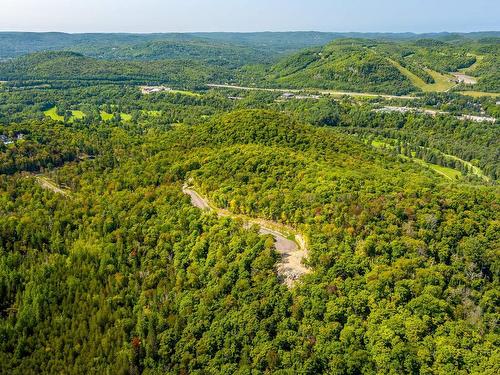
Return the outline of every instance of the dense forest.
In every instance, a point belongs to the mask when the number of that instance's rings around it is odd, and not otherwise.
[[[480,35],[402,36],[396,41],[389,34],[377,41],[342,39],[317,48],[337,37],[315,33],[269,35],[263,34],[174,35],[165,43],[164,36],[101,36],[103,44],[116,40],[115,57],[91,56],[90,52],[70,50],[101,38],[97,34],[75,43],[77,36],[39,35],[47,44],[64,39],[56,50],[24,55],[31,46],[18,42],[19,57],[0,66],[0,105],[0,374],[98,373],[123,374],[492,374],[499,374],[500,250],[499,206],[500,106],[494,96],[469,96],[454,92],[420,92],[414,97],[328,95],[313,91],[295,92],[209,88],[206,83],[250,79],[271,88],[293,83],[299,87],[316,74],[337,74],[347,91],[350,83],[372,92],[416,93],[402,67],[432,84],[435,74],[457,69],[477,70],[478,76],[494,75],[497,62],[466,53],[468,47],[495,55],[495,42]],[[308,255],[303,261],[309,271],[288,287],[279,271],[281,259],[273,236],[243,222],[244,216],[289,227],[304,237]],[[273,46],[268,63],[246,66],[236,58],[256,51],[268,42]],[[183,189],[187,182],[226,216],[198,209]],[[142,84],[170,84],[173,89],[144,95]],[[119,56],[133,40],[135,58]],[[208,51],[207,40],[221,48]],[[281,57],[305,46],[307,50]]]
[[[498,72],[500,67],[498,57],[500,43],[498,38],[475,41],[445,42],[433,39],[419,39],[415,41],[391,41],[364,39],[342,39],[334,41],[325,46],[304,50],[283,59],[272,67],[264,78],[268,84],[300,88],[315,88],[360,91],[397,94],[398,95],[421,91],[448,91],[452,89],[465,90],[473,88],[489,92],[498,92]],[[468,73],[477,79],[477,86],[464,84],[457,86],[453,85],[454,79],[452,73]]]
[[[101,82],[106,83],[121,82],[143,84],[152,84],[167,83],[173,85],[186,85],[192,87],[213,81],[222,81],[231,77],[231,72],[222,66],[218,67],[187,60],[132,61],[100,60],[84,56],[74,52],[41,52],[21,57],[8,63],[0,64],[0,77],[8,81],[20,81],[41,84],[56,81],[91,82],[96,83]]]
[[[39,49],[22,43],[28,36],[0,33],[0,52],[4,43],[22,48],[21,52],[5,51],[5,55],[16,58],[0,62],[0,80],[44,84],[54,81],[128,82],[138,84],[166,84],[200,88],[201,85],[213,83],[229,83],[271,88],[355,91],[356,92],[400,95],[425,92],[475,91],[499,93],[499,39],[496,33],[448,37],[441,36],[437,39],[413,38],[409,35],[364,35],[374,39],[342,38],[335,34],[308,33],[228,34],[188,34],[118,35],[82,34],[70,35],[36,34],[40,40]],[[462,82],[456,75],[468,77]]]
[[[179,43],[184,42],[211,45],[216,47],[220,44],[223,48],[228,44],[239,47],[246,47],[259,50],[259,53],[289,53],[310,47],[324,45],[336,39],[353,38],[364,38],[381,40],[408,41],[423,38],[430,38],[450,42],[476,41],[487,38],[500,38],[500,32],[446,33],[416,34],[410,33],[343,33],[321,32],[268,32],[246,33],[182,33],[132,34],[103,33],[72,34],[52,32],[46,33],[14,32],[0,32],[0,60],[14,57],[35,52],[57,50],[69,50],[95,57],[106,57],[115,56],[116,52],[112,48],[124,49],[128,46],[139,48],[153,42]]]

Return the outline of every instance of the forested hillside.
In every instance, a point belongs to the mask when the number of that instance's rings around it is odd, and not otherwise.
[[[488,38],[465,36],[431,36],[424,38],[408,35],[369,35],[375,39],[349,38],[338,39],[343,35],[314,33],[209,34],[135,35],[63,35],[59,40],[57,35],[48,34],[36,35],[42,46],[54,39],[54,46],[40,49],[49,51],[26,54],[0,63],[0,80],[11,81],[92,81],[131,82],[139,84],[165,84],[193,87],[209,84],[229,83],[246,86],[272,88],[350,91],[354,92],[401,95],[425,92],[465,92],[470,95],[499,94],[499,39],[494,33]],[[13,45],[30,50],[23,42],[23,34],[0,34],[0,40],[21,39]]]
[[[471,85],[457,85],[455,74],[464,72],[474,77],[478,81],[475,89],[498,93],[497,76],[500,66],[498,60],[499,38],[474,40],[465,40],[446,42],[434,39],[420,39],[413,41],[392,41],[360,39],[345,39],[337,40],[325,46],[303,51],[285,58],[271,68],[266,77],[266,83],[287,87],[302,88],[315,88],[399,94],[422,91],[449,91],[453,89],[471,89]]]
[[[41,52],[22,57],[5,63],[0,64],[0,76],[1,80],[51,82],[55,81],[94,82],[119,82],[143,84],[157,84],[162,83],[191,86],[204,85],[206,82],[224,80],[231,77],[231,72],[223,66],[218,67],[211,65],[194,61],[184,60],[136,61],[102,60],[88,57],[72,52]]]
[[[115,49],[121,50],[120,56],[126,56],[126,47],[143,47],[150,43],[158,42],[167,44],[184,42],[198,44],[223,45],[227,43],[241,47],[243,46],[259,50],[261,54],[275,53],[280,54],[289,53],[313,46],[319,46],[324,45],[336,39],[351,38],[363,38],[401,41],[422,38],[429,38],[450,41],[475,40],[490,37],[499,37],[500,33],[496,32],[455,34],[444,33],[426,34],[421,35],[410,33],[339,33],[317,32],[268,32],[246,33],[189,33],[123,34],[116,33],[106,34],[98,33],[76,34],[58,33],[0,32],[0,59],[11,58],[30,53],[43,51],[62,50],[78,51],[90,56],[101,56],[109,58],[117,53]],[[133,52],[128,56],[133,57]]]
[[[331,44],[324,48],[309,50],[288,58],[273,67],[269,81],[284,86],[304,88],[314,88],[348,90],[385,93],[406,94],[414,90],[409,79],[402,74],[399,70],[382,57],[375,54],[357,41],[343,40]]]
[[[498,189],[494,186],[451,184],[423,166],[382,152],[334,129],[312,127],[292,116],[269,110],[240,110],[204,118],[195,126],[133,122],[60,124],[36,120],[2,128],[10,137],[22,133],[23,137],[3,147],[4,159],[15,148],[37,162],[44,176],[68,191],[68,197],[43,188],[24,163],[14,163],[16,169],[1,175],[0,264],[1,321],[0,372],[11,373],[97,372],[126,373],[152,372],[175,373],[293,372],[298,373],[497,373],[498,367],[496,320],[498,313]],[[180,190],[188,177],[221,208],[292,225],[308,236],[310,273],[292,290],[281,284],[275,268],[278,259],[270,237],[259,236],[256,228],[244,229],[239,222],[200,212]],[[58,169],[43,156],[46,152],[77,155]]]
[[[498,319],[500,315],[500,239],[499,214],[500,142],[498,84],[498,33],[415,35],[310,33],[88,34],[0,34],[0,80],[0,374],[14,374],[370,374],[488,374],[500,374]],[[292,257],[303,271],[288,279],[280,267]],[[280,252],[278,236],[291,245],[287,252]]]

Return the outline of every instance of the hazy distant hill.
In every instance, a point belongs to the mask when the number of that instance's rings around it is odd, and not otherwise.
[[[210,81],[226,80],[230,72],[223,67],[217,67],[194,61],[182,60],[134,61],[123,61],[103,60],[87,57],[75,52],[62,52],[40,52],[17,58],[0,64],[0,80],[49,82],[54,81],[103,82],[116,82],[140,84],[158,83],[181,84],[185,86],[203,85]]]
[[[423,38],[430,38],[449,41],[451,40],[478,39],[489,37],[500,37],[500,32],[491,32],[460,34],[456,33],[441,33],[420,35],[411,33],[333,33],[311,32],[272,32],[250,33],[203,33],[181,34],[177,33],[155,34],[77,34],[55,33],[5,32],[0,32],[0,58],[8,58],[38,51],[69,49],[76,49],[81,52],[88,50],[91,55],[96,50],[102,54],[101,48],[105,47],[110,51],[109,47],[119,48],[128,45],[134,45],[159,41],[192,41],[209,40],[242,45],[256,48],[267,53],[283,53],[296,51],[307,47],[324,45],[335,39],[344,38],[363,38],[387,40],[409,40]]]
[[[292,32],[286,33],[247,33],[151,34],[146,35],[116,34],[0,33],[0,56],[20,59],[0,64],[0,80],[99,80],[144,83],[201,84],[230,82],[248,85],[289,88],[312,88],[405,95],[412,92],[444,92],[452,89],[471,90],[471,86],[457,86],[455,74],[468,74],[475,83],[474,90],[500,93],[500,39],[497,32],[466,34],[379,34]],[[34,49],[45,50],[34,54],[27,53]]]

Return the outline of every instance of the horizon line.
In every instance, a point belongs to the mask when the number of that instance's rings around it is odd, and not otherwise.
[[[230,34],[247,34],[270,33],[310,33],[333,34],[411,34],[415,35],[438,34],[463,34],[486,33],[493,33],[500,32],[500,30],[487,30],[465,31],[427,31],[423,32],[411,31],[330,31],[308,30],[291,30],[273,31],[269,30],[257,31],[148,31],[144,32],[128,31],[44,31],[11,30],[10,30],[0,30],[0,33],[22,33],[45,34],[51,33],[54,34],[67,34],[71,35],[88,34],[131,34],[135,35],[174,34],[194,34],[198,33],[209,34],[225,33]]]

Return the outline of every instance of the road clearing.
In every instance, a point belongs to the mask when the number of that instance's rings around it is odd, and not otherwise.
[[[39,175],[34,177],[35,178],[41,187],[44,189],[52,191],[53,193],[61,195],[65,197],[69,197],[70,196],[70,192],[60,187],[54,182],[47,177]]]
[[[183,193],[190,196],[192,205],[204,211],[215,211],[219,217],[229,217],[235,219],[241,219],[244,223],[244,227],[248,229],[255,225],[259,226],[259,233],[262,235],[270,235],[274,237],[276,250],[281,256],[281,260],[278,266],[278,273],[283,279],[283,281],[290,289],[294,284],[302,275],[310,271],[307,267],[303,265],[302,260],[307,257],[306,241],[302,235],[296,232],[291,228],[278,223],[261,219],[257,219],[242,215],[233,214],[227,210],[215,207],[208,199],[204,197],[191,187],[185,184],[182,189]]]
[[[339,91],[319,89],[294,89],[272,88],[250,87],[222,84],[207,84],[208,87],[213,88],[219,88],[239,90],[248,91],[262,91],[284,93],[301,93],[305,92],[318,93],[322,95],[341,96],[361,97],[370,98],[400,99],[414,100],[419,98],[415,96],[402,96],[382,94],[370,93],[351,92],[345,91]]]

